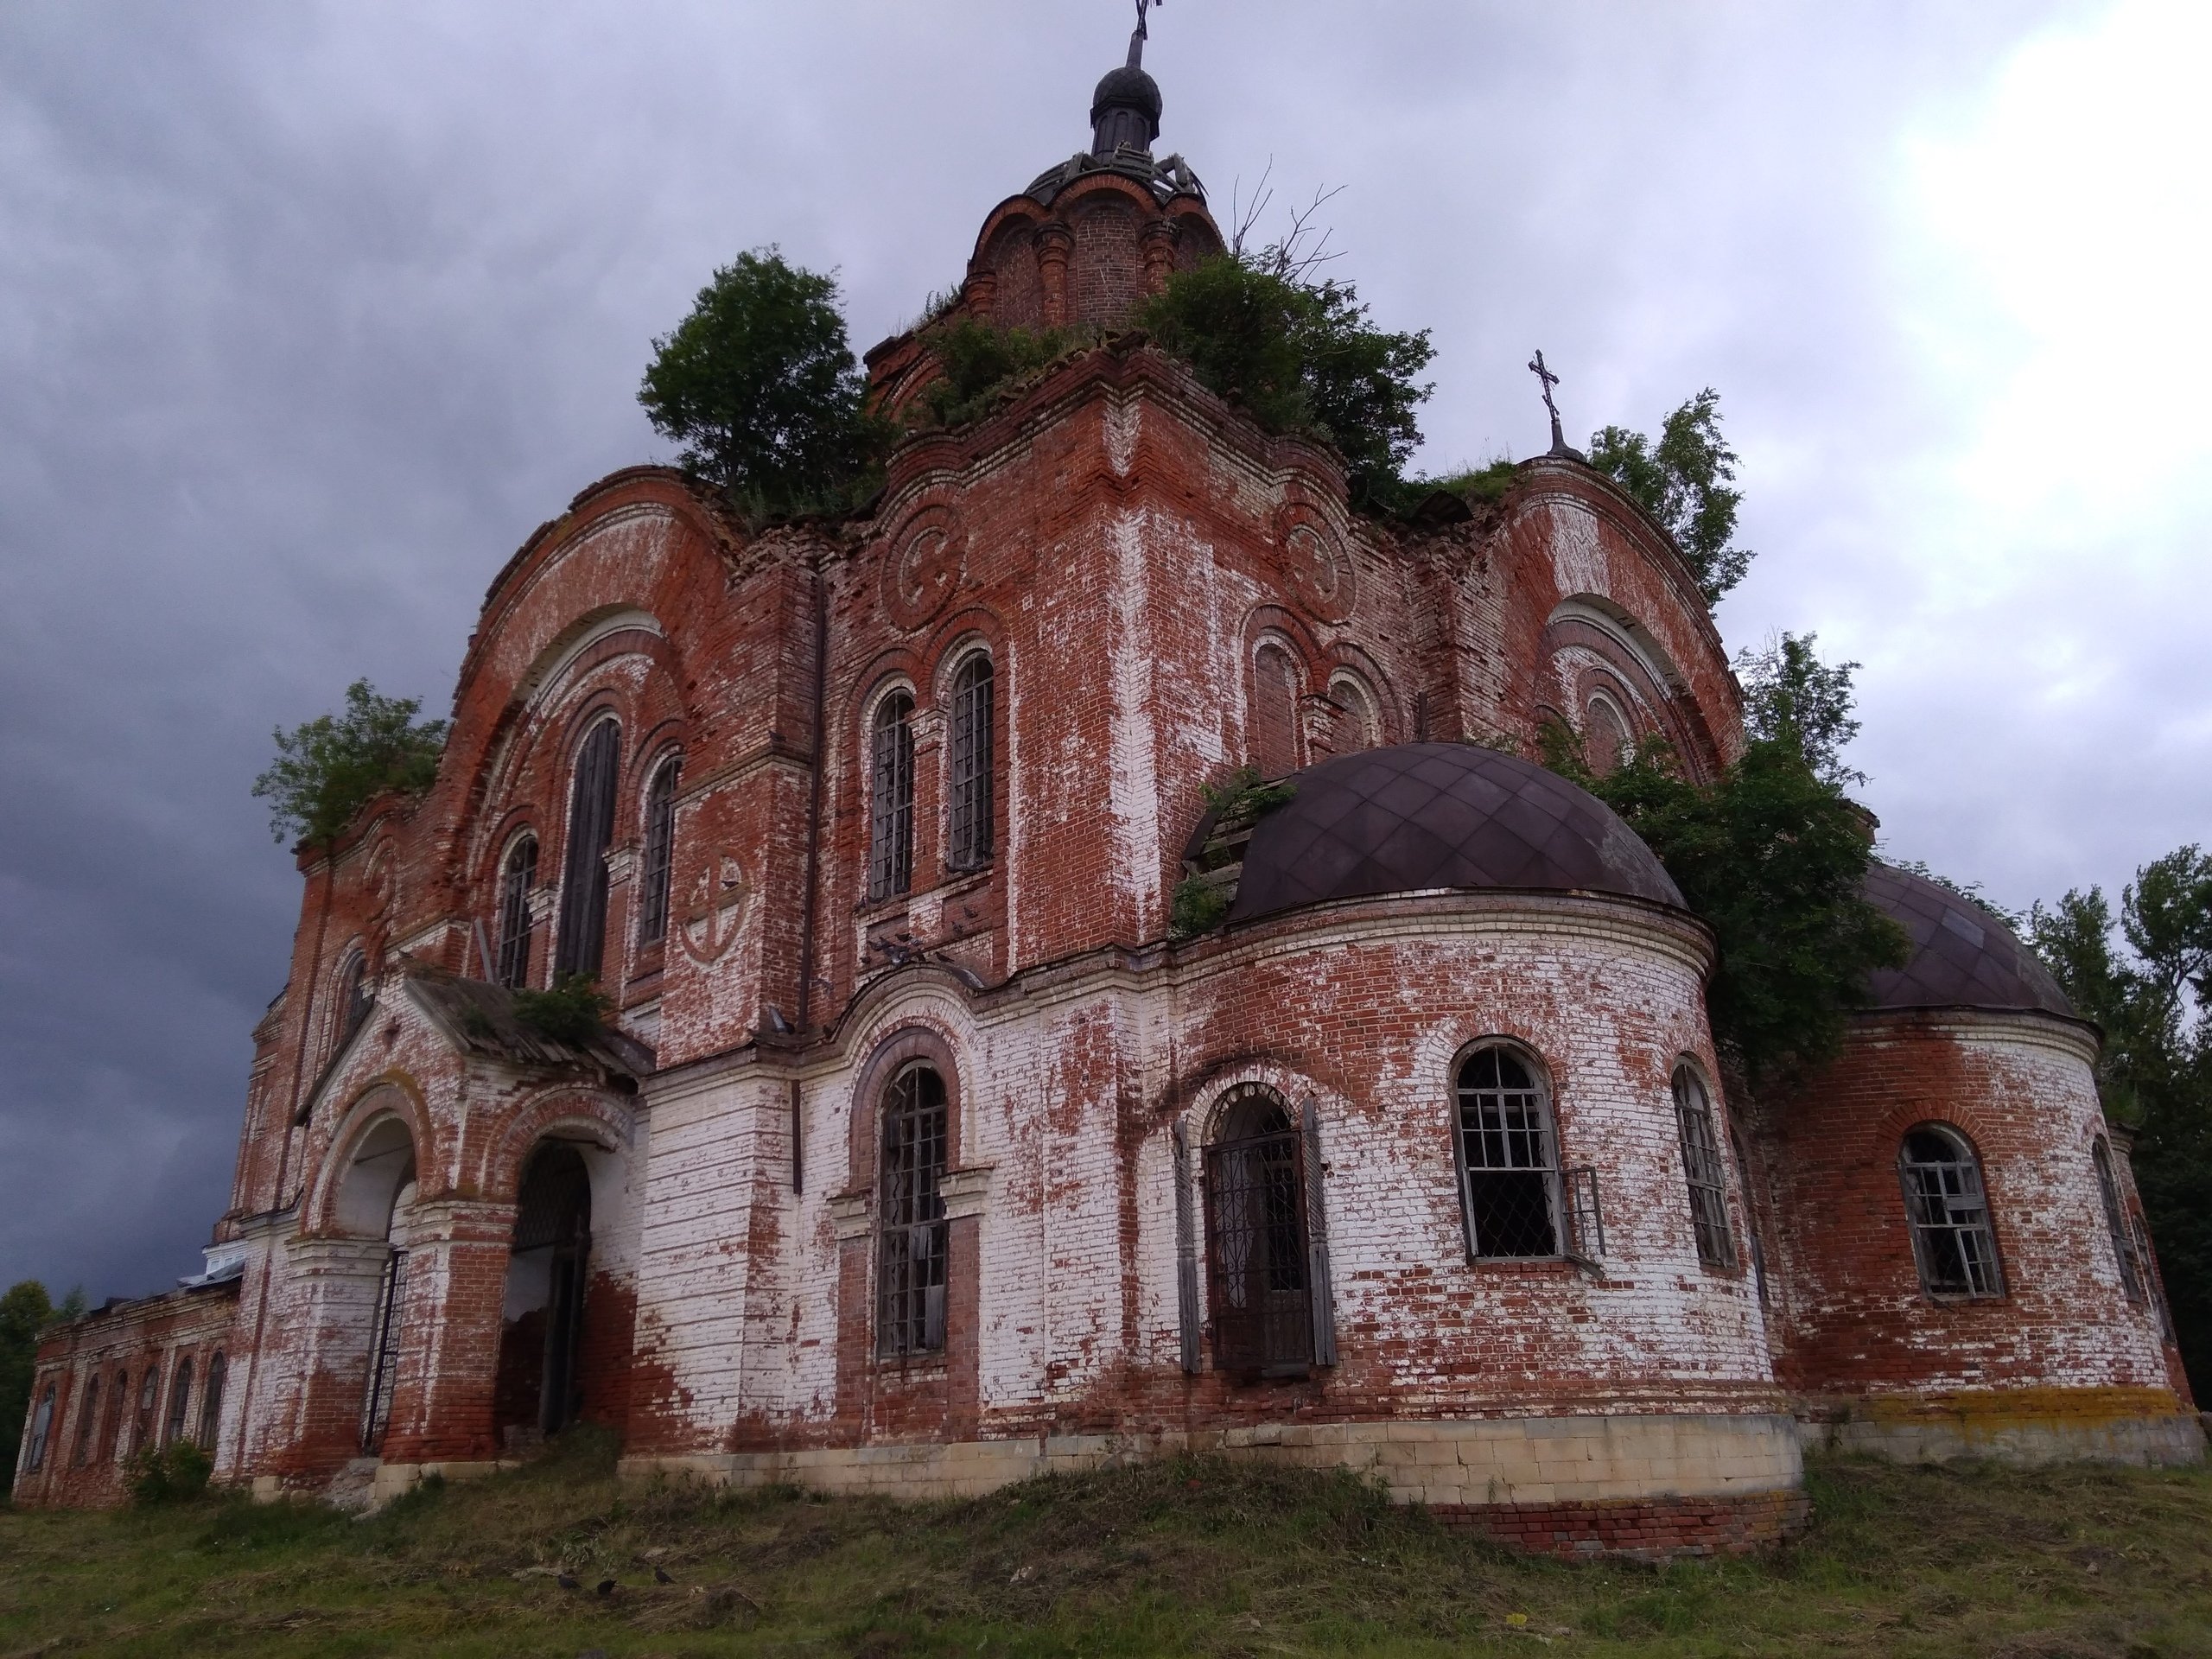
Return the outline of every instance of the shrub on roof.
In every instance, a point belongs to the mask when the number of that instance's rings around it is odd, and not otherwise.
[[[342,714],[321,715],[288,732],[279,728],[273,734],[278,755],[251,787],[253,797],[269,800],[274,838],[306,846],[328,846],[372,798],[390,791],[419,797],[433,785],[448,730],[445,720],[416,721],[421,700],[382,697],[365,678],[348,686]]]

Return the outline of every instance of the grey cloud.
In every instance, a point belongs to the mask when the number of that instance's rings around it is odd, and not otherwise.
[[[718,262],[764,242],[842,274],[861,344],[893,331],[959,273],[987,209],[1082,142],[1090,83],[1121,54],[1125,6],[645,3],[452,5],[18,0],[0,14],[0,1274],[137,1293],[182,1271],[226,1198],[251,1026],[284,974],[298,882],[246,791],[275,725],[331,708],[355,675],[442,706],[486,582],[529,531],[598,474],[662,451],[632,401],[647,350]],[[1973,95],[2018,41],[2080,6],[1325,6],[1318,0],[1184,0],[1159,15],[1149,60],[1167,92],[1166,144],[1189,155],[1222,206],[1272,162],[1280,200],[1332,184],[1343,270],[1393,325],[1433,324],[1440,350],[1428,457],[1439,465],[1540,447],[1542,419],[1522,364],[1540,343],[1560,367],[1575,432],[1617,419],[1647,424],[1699,385],[1719,385],[1748,466],[1747,537],[1764,556],[1722,620],[1738,644],[1776,626],[1815,626],[1869,660],[1863,763],[1899,842],[2022,899],[2078,880],[2112,880],[2203,817],[2206,785],[2145,753],[2202,760],[2205,693],[2176,663],[2120,663],[2090,698],[2053,709],[2008,692],[2010,664],[2063,600],[2067,567],[1967,638],[1923,638],[1919,562],[1939,556],[1890,505],[1923,452],[1955,441],[1955,416],[1898,324],[1886,257],[1899,131]]]

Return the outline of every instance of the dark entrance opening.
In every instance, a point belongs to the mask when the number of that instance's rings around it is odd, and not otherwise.
[[[556,1432],[575,1420],[584,1404],[579,1369],[590,1243],[590,1187],[588,1166],[575,1146],[552,1143],[534,1153],[522,1180],[503,1306],[500,1355],[494,1394],[495,1425],[506,1445],[524,1444]]]
[[[1255,1087],[1229,1103],[1221,1122],[1220,1138],[1205,1150],[1206,1243],[1216,1365],[1224,1372],[1246,1377],[1303,1377],[1315,1359],[1304,1142],[1285,1104],[1271,1092]]]

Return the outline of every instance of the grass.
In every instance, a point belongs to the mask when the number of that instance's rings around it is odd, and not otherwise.
[[[1936,1470],[1824,1459],[1809,1470],[1817,1520],[1803,1541],[1762,1560],[1648,1568],[1532,1560],[1469,1542],[1353,1479],[1205,1460],[1036,1481],[976,1501],[917,1506],[614,1483],[611,1445],[585,1438],[524,1471],[471,1486],[429,1487],[366,1522],[306,1505],[257,1507],[232,1498],[112,1515],[0,1510],[0,1655],[677,1656],[1450,1655],[1552,1650],[1580,1655],[1986,1655],[2034,1659],[2212,1655],[2212,1473],[2096,1468]]]

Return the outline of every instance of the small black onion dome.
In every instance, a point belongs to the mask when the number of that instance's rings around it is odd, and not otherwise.
[[[1872,976],[1870,1006],[1875,1008],[1966,1007],[1993,1011],[2032,1010],[2074,1019],[2075,1011],[2047,967],[1994,916],[1924,877],[1878,862],[1870,868],[1862,890],[1872,904],[1904,925],[1911,937],[1915,954],[1903,969],[1881,970]]]
[[[1158,138],[1164,103],[1160,87],[1150,74],[1139,67],[1129,65],[1110,70],[1097,84],[1090,118],[1094,130],[1099,127],[1102,116],[1109,110],[1129,110],[1143,116],[1147,128],[1144,142],[1148,143]]]
[[[1540,766],[1511,754],[1471,744],[1427,742],[1383,747],[1332,759],[1295,773],[1296,793],[1290,802],[1259,819],[1249,843],[1229,920],[1238,921],[1326,900],[1439,888],[1564,890],[1619,894],[1681,908],[1681,893],[1649,848],[1597,798]]]

